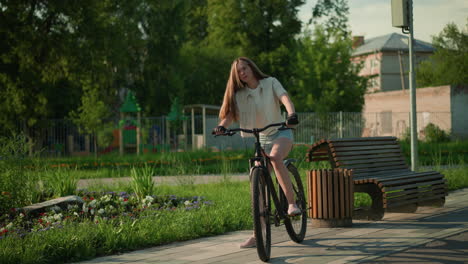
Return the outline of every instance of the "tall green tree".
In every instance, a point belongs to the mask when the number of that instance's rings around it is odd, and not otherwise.
[[[0,5],[0,64],[0,126],[3,133],[17,128],[21,123],[32,147],[34,137],[39,137],[34,128],[39,126],[44,118],[59,117],[61,111],[67,112],[78,104],[72,99],[81,95],[68,80],[72,60],[69,56],[73,41],[74,28],[70,26],[69,22],[81,4],[74,0],[68,3],[60,1],[11,1],[1,0]]]
[[[351,63],[352,44],[351,40],[342,35],[347,33],[339,30],[329,34],[333,31],[326,32],[320,25],[316,25],[313,32],[306,32],[299,40],[300,43],[297,51],[296,78],[296,83],[290,91],[298,111],[317,112],[321,113],[342,111],[353,112],[360,112],[364,103],[364,96],[366,89],[366,79],[358,75],[361,66]]]
[[[296,52],[297,56],[295,71],[295,84],[290,92],[296,105],[297,111],[309,111],[322,113],[343,111],[354,112],[361,112],[364,102],[364,96],[366,89],[366,79],[358,75],[362,65],[351,63],[352,44],[348,27],[348,6],[346,0],[319,0],[312,9],[312,17],[307,28],[299,39],[299,44]]]
[[[103,128],[105,124],[105,119],[109,117],[109,112],[108,108],[102,99],[102,95],[100,95],[100,91],[99,86],[94,84],[89,80],[83,80],[82,85],[84,93],[81,99],[82,101],[80,106],[77,111],[72,111],[70,114],[72,121],[79,127],[82,132],[93,135],[94,149],[95,156],[97,156],[98,149],[97,146],[97,134],[98,130]]]
[[[318,0],[312,9],[312,16],[308,24],[321,24],[322,26],[328,33],[329,30],[331,34],[337,30],[344,32],[349,32],[348,21],[349,8],[346,0]]]
[[[208,29],[209,34],[208,39],[210,45],[221,48],[229,48],[233,49],[236,56],[247,56],[251,58],[268,74],[276,76],[287,87],[291,79],[291,72],[288,66],[292,64],[290,50],[294,50],[295,40],[295,36],[301,31],[301,23],[297,15],[299,7],[304,4],[304,0],[208,0],[208,20],[209,24]]]
[[[417,68],[417,75],[416,79],[418,87],[422,87],[446,85],[468,84],[468,22],[466,25],[464,30],[458,28],[457,25],[453,23],[449,23],[445,27],[438,35],[433,37],[433,45],[437,51],[427,60],[420,63]]]
[[[144,0],[140,14],[139,26],[142,31],[145,42],[141,66],[141,77],[136,81],[134,91],[146,115],[163,115],[170,109],[170,98],[174,97],[184,89],[183,75],[179,69],[182,63],[180,55],[180,50],[185,40],[185,19],[188,12],[188,2],[181,0]]]

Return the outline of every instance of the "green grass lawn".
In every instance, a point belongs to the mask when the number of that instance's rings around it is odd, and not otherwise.
[[[192,184],[188,181],[179,181],[187,184],[176,186],[162,185],[154,187],[152,194],[160,196],[175,195],[179,197],[201,196],[212,204],[188,211],[184,206],[168,210],[143,210],[140,204],[138,214],[114,214],[112,218],[87,218],[70,216],[67,221],[58,220],[59,225],[27,233],[10,233],[5,236],[5,230],[24,221],[19,217],[0,220],[0,263],[57,263],[83,260],[102,255],[111,254],[205,236],[211,236],[231,231],[252,229],[250,210],[249,182],[231,181],[226,176],[222,182],[198,185]],[[92,158],[34,159],[11,157],[0,160],[0,181],[2,188],[0,195],[0,210],[3,215],[10,212],[10,208],[19,207],[76,191],[73,187],[79,178],[93,178],[131,176],[131,168],[151,166],[158,175],[181,175],[214,173],[224,175],[236,172],[248,173],[247,160],[251,152],[237,151],[221,153],[201,152],[171,153],[154,155],[101,157],[96,160]],[[436,169],[447,177],[449,191],[468,187],[468,173],[464,154],[453,159],[459,161],[448,165],[460,165],[452,168],[443,167],[448,159],[433,159]],[[305,161],[306,146],[297,146],[289,156],[298,160],[296,163],[306,185],[305,176],[307,170],[314,168],[327,168],[327,163],[312,164]],[[131,193],[134,189],[131,184],[120,183],[110,186],[94,185],[86,191],[102,192],[106,191]],[[355,193],[355,207],[364,206],[370,204],[370,198],[365,194]]]

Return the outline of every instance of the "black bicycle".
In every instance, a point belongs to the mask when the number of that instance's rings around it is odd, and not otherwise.
[[[240,128],[228,129],[224,133],[219,135],[231,136],[240,131],[253,134],[256,138],[255,147],[255,156],[249,160],[250,170],[252,212],[254,225],[254,231],[258,255],[261,260],[266,262],[270,259],[271,247],[271,219],[276,227],[284,223],[288,234],[292,240],[298,243],[302,242],[305,236],[307,224],[306,202],[303,185],[297,169],[293,164],[294,159],[287,159],[283,161],[289,171],[294,193],[294,197],[296,204],[301,210],[300,214],[293,216],[287,216],[288,202],[283,190],[279,185],[275,174],[276,184],[272,179],[268,167],[272,163],[260,144],[259,133],[271,127],[279,127],[278,130],[290,129],[284,122],[271,124],[263,128],[245,129]]]

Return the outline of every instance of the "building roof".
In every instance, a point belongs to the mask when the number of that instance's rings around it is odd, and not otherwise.
[[[375,52],[388,51],[408,51],[408,36],[403,35],[395,33],[391,33],[383,36],[376,37],[366,40],[365,39],[363,44],[355,49],[352,55],[356,56]],[[434,52],[435,50],[430,43],[415,39],[415,43],[414,50],[417,52]]]

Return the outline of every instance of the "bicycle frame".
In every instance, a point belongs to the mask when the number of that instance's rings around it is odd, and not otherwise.
[[[270,194],[276,209],[274,215],[273,213],[275,227],[280,225],[280,220],[284,219],[287,217],[284,211],[278,209],[281,208],[281,203],[279,199],[277,190],[274,185],[268,166],[272,164],[268,156],[265,152],[260,143],[259,134],[254,131],[254,135],[256,139],[255,146],[255,156],[249,159],[250,171],[250,176],[253,169],[261,169],[264,173],[262,174],[267,185],[269,190],[269,194]],[[278,181],[275,174],[276,181]],[[281,186],[278,187],[281,188]]]
[[[219,135],[231,136],[240,131],[255,135],[255,149],[254,156],[249,159],[250,174],[252,203],[252,210],[254,226],[254,234],[258,237],[256,242],[258,257],[263,261],[268,261],[270,257],[271,247],[271,233],[270,224],[273,216],[273,223],[277,226],[281,225],[282,219],[288,234],[292,240],[299,243],[303,241],[306,230],[306,218],[304,208],[306,207],[301,180],[296,168],[289,164],[294,160],[288,159],[282,161],[287,167],[297,185],[298,189],[294,189],[295,195],[299,197],[299,205],[302,209],[300,216],[300,230],[293,226],[293,218],[289,218],[286,210],[288,207],[285,196],[276,174],[275,177],[278,189],[276,188],[269,169],[272,164],[270,159],[262,147],[260,141],[260,132],[274,126],[280,126],[279,130],[290,129],[283,121],[282,123],[270,124],[263,128],[245,129],[242,128],[228,129],[222,132],[218,131],[212,134]],[[272,210],[272,204],[276,205],[273,213]]]

